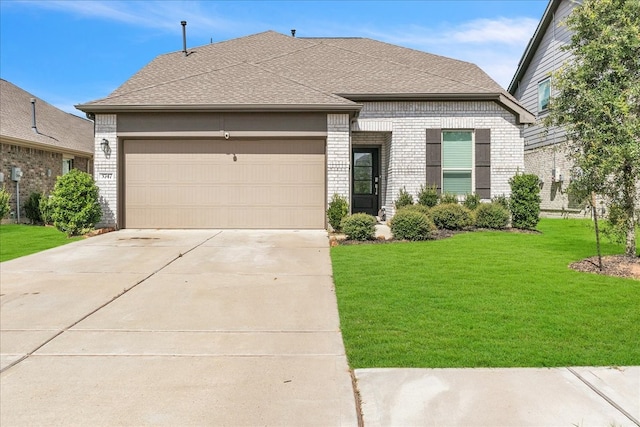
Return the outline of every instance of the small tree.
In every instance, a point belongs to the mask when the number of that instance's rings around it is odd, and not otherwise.
[[[95,224],[101,219],[102,212],[98,200],[98,188],[95,184],[91,175],[73,168],[70,172],[62,176],[58,177],[51,197],[52,215],[53,222],[56,228],[64,232],[69,236],[83,234],[91,230]]]
[[[594,192],[603,195],[609,204],[619,207],[622,215],[619,219],[626,233],[626,256],[636,256],[635,217],[639,202],[637,185],[640,180],[640,0],[584,0],[583,4],[575,7],[566,24],[573,33],[571,41],[564,49],[572,54],[574,60],[552,76],[555,93],[550,102],[550,114],[545,124],[562,126],[566,131],[570,156],[574,163],[575,182],[589,194]]]
[[[40,201],[43,194],[36,192],[32,192],[24,207],[26,217],[30,220],[32,224],[38,224],[42,223],[42,220],[40,210]]]
[[[511,196],[509,206],[511,211],[513,227],[523,229],[535,229],[539,221],[540,206],[541,200],[539,195],[540,191],[538,176],[533,174],[518,174],[511,178],[509,182],[511,187]]]

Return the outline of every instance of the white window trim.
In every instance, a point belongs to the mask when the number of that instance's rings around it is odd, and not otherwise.
[[[467,132],[471,133],[472,142],[471,149],[472,153],[471,154],[471,190],[470,194],[475,194],[476,183],[475,168],[476,160],[475,151],[475,129],[442,129],[441,134],[441,180],[442,192],[444,195],[444,174],[445,170],[444,163],[444,134],[447,132]],[[446,168],[446,171],[468,171],[468,169],[454,168]],[[461,202],[465,197],[465,195],[456,195]]]
[[[542,115],[547,114],[549,110],[548,106],[546,109],[542,109],[541,106],[541,93],[540,89],[542,84],[547,83],[549,84],[549,101],[550,103],[551,93],[551,77],[546,77],[538,82],[537,87],[537,109],[538,115]]]

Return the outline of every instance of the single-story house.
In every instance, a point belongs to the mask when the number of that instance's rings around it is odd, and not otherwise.
[[[325,228],[327,204],[335,193],[348,199],[352,212],[379,213],[384,206],[388,217],[394,214],[393,202],[403,187],[415,196],[421,185],[436,185],[439,190],[457,194],[477,193],[484,199],[510,193],[509,179],[523,168],[523,124],[533,123],[535,118],[476,65],[364,38],[296,38],[271,31],[158,56],[106,98],[76,106],[95,120],[96,178],[103,200],[103,225],[124,228]]]
[[[26,220],[23,208],[31,193],[36,192],[48,194],[52,191],[57,178],[73,168],[92,173],[93,167],[94,133],[93,122],[61,110],[1,78],[0,83],[0,151],[1,155],[0,168],[0,185],[13,195],[10,201],[11,209],[11,220]],[[19,204],[16,198],[19,191]],[[20,212],[16,209],[20,205]]]
[[[572,34],[564,23],[578,3],[570,0],[550,0],[538,26],[521,59],[508,90],[526,109],[535,115],[537,122],[524,128],[525,150],[525,172],[538,175],[542,183],[541,194],[541,209],[543,213],[578,213],[583,209],[584,204],[570,197],[567,190],[570,179],[570,174],[573,163],[567,156],[565,144],[567,135],[562,127],[545,127],[543,122],[549,111],[549,105],[553,90],[552,74],[573,58],[571,53],[561,49],[570,43]]]

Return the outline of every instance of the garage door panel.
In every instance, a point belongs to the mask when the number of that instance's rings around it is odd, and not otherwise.
[[[124,144],[125,158],[125,227],[132,228],[323,228],[325,219],[325,144],[324,140],[282,141],[267,140],[263,141],[171,140],[126,140]]]

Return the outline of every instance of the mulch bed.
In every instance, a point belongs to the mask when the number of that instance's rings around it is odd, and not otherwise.
[[[612,256],[606,256],[602,258],[603,264],[603,270],[600,272],[598,265],[598,258],[597,256],[589,258],[570,264],[569,267],[574,270],[582,272],[586,272],[611,276],[640,280],[640,258],[636,257],[630,257],[623,255],[614,255]]]

